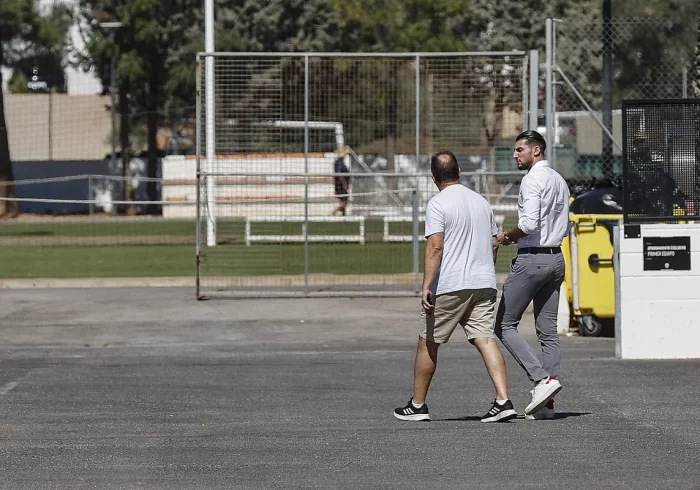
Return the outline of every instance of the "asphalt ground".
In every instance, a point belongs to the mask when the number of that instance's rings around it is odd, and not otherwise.
[[[557,420],[482,424],[479,419],[495,396],[479,355],[459,331],[440,351],[439,367],[428,398],[432,422],[400,422],[391,415],[394,407],[403,406],[410,396],[419,307],[417,298],[343,298],[227,300],[194,301],[192,288],[10,289],[0,291],[0,489],[60,489],[359,488],[564,488],[568,490],[598,488],[700,488],[700,361],[625,361],[614,359],[614,339],[562,337],[564,391],[557,397]],[[508,364],[510,395],[520,413],[529,400],[529,381],[504,349]],[[534,344],[532,313],[526,314],[521,328]]]

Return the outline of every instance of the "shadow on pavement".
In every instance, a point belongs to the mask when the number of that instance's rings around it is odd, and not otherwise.
[[[462,417],[451,418],[441,419],[432,419],[431,422],[441,422],[464,421],[480,421],[482,417],[476,416],[466,416]],[[591,413],[587,412],[559,412],[555,414],[555,420],[565,419],[572,417],[578,417],[582,416],[591,415]],[[519,415],[516,420],[524,420],[524,415]],[[513,421],[508,421],[504,423],[511,423]]]

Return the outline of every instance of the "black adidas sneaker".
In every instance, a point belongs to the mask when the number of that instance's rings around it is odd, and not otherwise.
[[[517,414],[511,401],[507,400],[503,405],[499,405],[495,399],[490,410],[481,418],[481,422],[487,423],[492,422],[504,422],[516,418]]]
[[[428,409],[427,404],[423,404],[422,408],[415,408],[412,403],[413,398],[411,398],[405,407],[396,408],[394,411],[394,415],[397,419],[409,421],[430,421],[430,417]]]

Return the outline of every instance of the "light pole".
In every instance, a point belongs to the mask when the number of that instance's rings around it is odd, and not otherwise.
[[[116,155],[116,149],[115,102],[116,78],[116,68],[115,64],[116,60],[115,54],[113,49],[110,68],[110,78],[111,122],[111,160],[110,164],[112,169],[115,169]],[[114,34],[117,28],[122,26],[122,22],[103,22],[98,25],[103,29],[110,31],[110,39],[114,47]],[[124,189],[127,189],[127,181],[123,182]],[[122,175],[125,175],[126,169],[122,169]],[[112,208],[116,210],[116,207]]]

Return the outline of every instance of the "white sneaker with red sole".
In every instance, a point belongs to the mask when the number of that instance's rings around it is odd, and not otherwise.
[[[556,379],[551,376],[539,382],[532,391],[532,401],[524,410],[525,415],[535,414],[541,410],[555,396],[562,390],[562,384]]]

